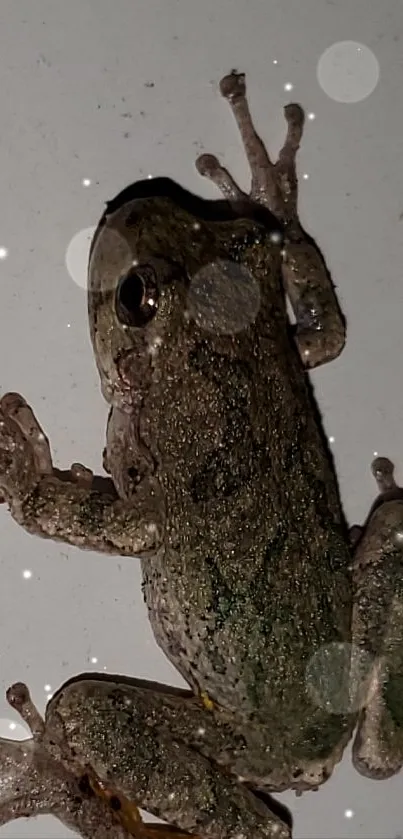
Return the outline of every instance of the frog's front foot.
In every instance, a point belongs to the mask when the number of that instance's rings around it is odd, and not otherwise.
[[[47,438],[26,401],[18,393],[7,393],[0,401],[0,492],[11,504],[16,503],[27,495],[44,474],[52,475],[53,468],[49,444]]]
[[[32,492],[42,479],[62,475],[53,466],[50,447],[48,439],[30,407],[20,394],[9,392],[0,399],[0,492],[2,500],[6,499],[14,510]],[[80,464],[73,464],[69,472],[64,473],[65,478],[84,487],[92,484],[92,472]]]
[[[240,214],[250,211],[251,203],[263,206],[282,222],[284,230],[283,265],[282,269],[284,285],[296,318],[295,339],[304,366],[311,368],[336,358],[342,350],[345,342],[345,324],[336,297],[333,285],[322,255],[315,243],[304,231],[300,223],[298,213],[298,184],[296,159],[303,132],[305,118],[303,109],[297,103],[289,103],[284,109],[287,130],[283,145],[276,160],[272,160],[253,123],[246,94],[245,75],[234,71],[220,81],[220,93],[229,103],[237,124],[251,172],[251,186],[249,194],[243,192],[227,170],[214,155],[204,154],[195,162],[199,173],[214,182],[224,196]]]

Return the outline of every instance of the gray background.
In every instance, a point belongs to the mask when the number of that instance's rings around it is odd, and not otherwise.
[[[398,0],[134,0],[2,0],[0,6],[0,190],[2,199],[0,246],[8,249],[7,258],[0,261],[0,349],[2,390],[19,390],[34,407],[51,440],[56,461],[65,466],[75,459],[99,470],[106,418],[87,333],[85,291],[74,282],[66,268],[66,252],[74,235],[96,224],[106,201],[127,184],[148,174],[170,176],[204,197],[218,197],[213,187],[199,177],[192,162],[201,149],[218,153],[246,187],[249,174],[230,112],[217,93],[217,80],[234,66],[247,72],[251,104],[259,129],[275,153],[284,135],[282,104],[294,98],[317,117],[307,125],[298,168],[310,178],[301,182],[301,220],[320,243],[332,271],[348,321],[348,344],[340,360],[313,374],[316,391],[333,447],[347,516],[351,522],[363,520],[376,491],[369,467],[374,451],[392,457],[403,480],[402,281],[403,142],[402,45],[403,6]],[[101,669],[183,684],[155,644],[146,619],[137,560],[104,558],[31,538],[14,524],[4,508],[0,508],[1,735],[9,735],[13,715],[2,696],[11,682],[26,679],[42,711],[48,694],[77,671]],[[401,776],[383,783],[364,780],[353,771],[348,752],[330,781],[316,793],[282,796],[294,812],[296,837],[394,837],[402,831]],[[355,40],[372,50],[380,66],[380,80],[372,93],[357,103],[335,101],[318,84],[316,64],[332,43]],[[69,832],[49,817],[2,827],[2,836],[65,837]],[[353,73],[346,77],[347,90],[366,85],[365,75],[357,81]],[[337,91],[340,86],[340,66],[328,70]],[[286,83],[295,85],[290,94],[283,89]]]

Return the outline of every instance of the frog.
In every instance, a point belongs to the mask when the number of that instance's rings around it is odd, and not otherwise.
[[[164,839],[191,835],[206,839],[285,839],[292,836],[292,817],[275,796],[286,789],[300,794],[325,784],[353,738],[353,765],[362,774],[378,780],[398,773],[403,761],[402,711],[403,647],[402,593],[403,496],[389,458],[378,457],[371,467],[380,490],[363,525],[349,528],[343,512],[333,459],[309,378],[309,370],[337,359],[346,344],[346,325],[325,258],[299,220],[297,158],[306,118],[300,104],[285,106],[286,137],[274,163],[255,129],[247,97],[245,75],[234,70],[220,81],[220,91],[234,115],[251,172],[251,192],[245,193],[213,154],[201,154],[196,163],[199,173],[221,189],[222,201],[194,201],[157,180],[110,201],[94,235],[88,265],[88,307],[90,335],[104,399],[109,406],[102,476],[75,462],[67,471],[54,467],[49,440],[29,404],[19,393],[5,393],[0,402],[0,490],[14,520],[30,534],[107,555],[131,557],[141,563],[144,597],[156,641],[188,686],[182,689],[129,676],[86,672],[70,679],[51,696],[43,719],[32,701],[26,684],[16,682],[7,692],[8,703],[21,715],[33,735],[22,743],[1,739],[0,825],[18,817],[49,813],[87,839]],[[141,809],[164,822],[143,822]]]

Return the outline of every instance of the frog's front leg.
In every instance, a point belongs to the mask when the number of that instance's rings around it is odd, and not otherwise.
[[[53,467],[49,443],[31,409],[19,394],[9,393],[0,400],[0,496],[8,502],[13,518],[30,533],[100,552],[125,556],[144,555],[146,551],[155,551],[159,545],[163,528],[162,507],[146,481],[139,484],[129,503],[119,498],[111,479],[93,476],[89,469],[75,463],[70,470],[63,472]]]
[[[100,788],[118,790],[124,801],[131,802],[180,829],[207,839],[269,839],[290,837],[290,828],[228,770],[229,756],[237,746],[242,752],[242,737],[235,745],[231,721],[223,710],[206,708],[201,700],[189,692],[147,682],[98,675],[90,679],[88,675],[71,680],[49,702],[46,713],[46,735],[49,742],[61,743],[83,767],[91,767]]]
[[[397,486],[393,477],[393,465],[387,458],[377,458],[371,466],[380,491],[355,550],[354,565],[355,590],[353,616],[353,653],[365,671],[363,684],[355,686],[356,695],[360,697],[361,708],[358,729],[353,749],[354,764],[359,772],[374,779],[388,777],[399,771],[403,764],[403,489]]]
[[[266,207],[283,222],[285,229],[285,240],[283,252],[283,276],[285,288],[296,317],[296,342],[304,365],[311,368],[336,358],[343,349],[345,342],[345,325],[332,282],[321,253],[315,243],[301,227],[298,216],[298,183],[296,171],[296,157],[303,131],[304,113],[298,104],[287,105],[284,112],[287,123],[287,135],[276,162],[272,162],[262,141],[254,128],[246,96],[245,76],[234,72],[222,79],[220,86],[221,93],[229,102],[239,129],[252,174],[251,195],[245,195],[228,172],[213,155],[202,155],[196,163],[199,172],[214,181],[226,198],[242,212],[248,201],[258,203]]]

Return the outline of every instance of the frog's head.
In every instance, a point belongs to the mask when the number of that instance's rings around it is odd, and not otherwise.
[[[94,238],[89,265],[89,308],[90,332],[104,396],[108,403],[132,414],[138,411],[152,385],[164,387],[169,378],[177,378],[186,389],[192,382],[189,360],[196,345],[207,340],[213,351],[220,345],[220,351],[233,353],[240,336],[256,328],[256,320],[267,319],[260,279],[280,275],[281,237],[278,221],[271,215],[271,226],[251,218],[230,217],[220,221],[198,217],[168,198],[148,197],[125,203],[114,212],[107,213]]]

